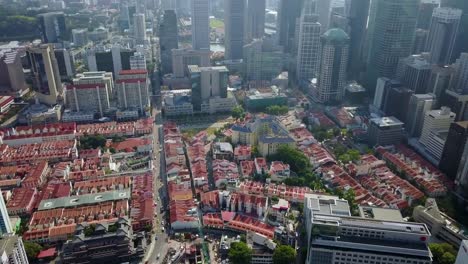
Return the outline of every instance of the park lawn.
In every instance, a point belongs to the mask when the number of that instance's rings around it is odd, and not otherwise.
[[[210,19],[210,27],[213,28],[223,28],[224,26],[224,22],[222,20],[216,19]]]

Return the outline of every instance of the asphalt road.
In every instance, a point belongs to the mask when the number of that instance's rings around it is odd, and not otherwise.
[[[168,245],[166,239],[168,239],[167,230],[162,231],[162,221],[166,222],[165,215],[160,213],[161,206],[165,206],[164,202],[166,198],[166,189],[161,175],[164,175],[164,166],[162,166],[163,159],[160,157],[164,152],[159,152],[160,146],[160,138],[159,132],[161,125],[156,123],[153,130],[153,164],[154,186],[154,201],[157,205],[155,211],[157,214],[154,219],[152,240],[146,255],[144,259],[144,263],[161,263],[168,249]],[[156,258],[160,255],[159,259]],[[158,112],[154,109],[156,113]]]

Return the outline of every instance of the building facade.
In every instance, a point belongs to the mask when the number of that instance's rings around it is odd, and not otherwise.
[[[410,56],[414,37],[419,6],[419,0],[377,0],[371,2],[368,33],[367,76],[367,85],[374,88],[377,78],[382,77],[393,78],[397,68],[399,58]],[[400,30],[391,30],[397,28]]]
[[[247,0],[246,18],[245,27],[245,42],[248,43],[254,39],[258,39],[263,37],[265,28],[266,0]]]
[[[312,78],[316,77],[319,67],[320,53],[319,54],[320,46],[320,37],[321,25],[317,21],[317,15],[302,15],[300,18],[299,32],[298,43],[298,49],[296,71],[296,78],[299,83],[306,82]]]
[[[115,82],[115,87],[120,108],[125,109],[133,109],[138,111],[140,115],[144,115],[146,111],[150,104],[149,80],[147,71],[144,69],[142,70],[133,70],[121,71]]]
[[[20,236],[16,236],[9,235],[11,236],[3,236],[0,240],[0,249],[1,259],[2,263],[13,264],[29,264],[28,258],[25,250],[24,245]]]
[[[224,0],[224,12],[225,34],[225,60],[239,60],[243,58],[244,32],[245,10],[245,0]]]
[[[77,74],[75,79],[73,79],[73,84],[67,86],[66,96],[67,108],[75,112],[87,111],[91,111],[98,114],[102,117],[106,111],[110,108],[111,95],[113,94],[114,85],[112,73],[104,72],[86,72],[81,74]]]
[[[66,32],[65,17],[63,12],[48,12],[50,13],[38,14],[38,22],[42,40],[45,43],[57,43],[61,41],[64,41],[66,36]]]
[[[210,67],[210,54],[211,54],[210,50],[204,49],[199,50],[187,49],[173,49],[172,52],[172,70],[174,77],[178,78],[182,78],[186,76],[187,68],[188,65],[196,65],[200,67]]]
[[[335,28],[327,31],[325,33],[321,38],[321,45],[320,52],[321,56],[320,61],[320,66],[317,85],[315,91],[313,89],[312,94],[317,101],[323,103],[333,101],[341,101],[344,97],[346,81],[347,81],[347,71],[349,48],[349,42],[350,40],[348,36],[342,29]]]
[[[209,0],[191,0],[192,24],[192,48],[195,50],[210,50],[210,38],[209,11]]]
[[[141,13],[137,13],[133,15],[134,24],[133,22],[134,30],[134,35],[136,42],[136,44],[144,44],[146,40],[146,27],[145,14]]]
[[[408,113],[405,125],[409,137],[419,137],[421,133],[422,128],[424,119],[426,112],[432,110],[435,103],[435,96],[432,94],[413,94],[410,99],[407,113]]]
[[[435,64],[446,65],[453,61],[452,54],[454,50],[456,40],[458,33],[460,22],[463,10],[445,7],[440,8],[435,8],[433,12],[429,30],[428,38],[426,44],[426,49],[430,54],[430,62]]]
[[[381,118],[374,118],[370,119],[369,127],[368,130],[369,142],[371,146],[381,146],[392,145],[400,143],[403,137],[404,128],[403,127],[404,124],[395,117],[383,117]]]
[[[160,51],[161,65],[163,74],[170,73],[172,70],[172,49],[178,49],[178,35],[177,18],[176,14],[174,10],[165,10],[162,23],[161,22],[159,31],[160,41]]]
[[[449,130],[443,153],[439,164],[439,168],[448,176],[453,179],[455,179],[458,170],[461,165],[462,167],[461,161],[467,140],[468,136],[468,121],[464,121],[462,122],[457,122],[450,124]]]
[[[349,54],[348,69],[350,79],[357,79],[364,68],[363,57],[362,58],[363,47],[365,39],[365,35],[367,27],[367,22],[369,11],[370,0],[345,0],[345,13],[348,20],[350,40]]]

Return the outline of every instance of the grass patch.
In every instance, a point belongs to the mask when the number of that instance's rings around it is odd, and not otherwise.
[[[210,27],[213,28],[223,28],[224,26],[224,22],[222,20],[216,19],[210,19]]]

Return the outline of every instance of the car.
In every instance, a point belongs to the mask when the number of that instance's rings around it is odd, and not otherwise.
[[[165,228],[163,227],[161,227],[161,232],[165,232]]]
[[[161,258],[160,257],[160,253],[159,253],[156,258],[157,259]]]
[[[158,240],[158,238],[159,237],[155,236],[155,240]]]

